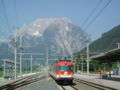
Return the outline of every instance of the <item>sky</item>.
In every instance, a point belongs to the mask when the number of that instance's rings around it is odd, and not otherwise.
[[[14,32],[17,27],[22,27],[23,25],[32,23],[34,21],[39,18],[57,18],[68,17],[72,22],[80,27],[91,36],[92,40],[96,40],[97,38],[101,37],[102,33],[106,32],[116,26],[120,24],[120,0],[112,0],[109,4],[101,13],[96,19],[95,18],[91,24],[90,22],[91,22],[92,19],[96,17],[101,10],[110,0],[4,0],[0,0],[0,39],[8,37],[12,32]],[[100,1],[101,3],[97,8],[94,13],[90,17],[86,23],[85,21],[86,19],[98,4]],[[90,25],[88,27],[86,26],[90,23]],[[3,3],[1,2],[3,1]]]

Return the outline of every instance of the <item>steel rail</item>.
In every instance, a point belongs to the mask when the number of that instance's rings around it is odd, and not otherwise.
[[[30,84],[35,82],[40,81],[46,78],[47,77],[43,76],[39,77],[39,75],[31,75],[33,76],[29,76],[21,79],[8,84],[4,85],[0,87],[0,90],[13,90],[20,87]]]
[[[61,90],[65,90],[67,89],[63,86],[59,86],[63,89]]]
[[[75,87],[75,86],[71,85],[71,87],[75,90],[81,90]]]
[[[96,88],[100,90],[110,89],[111,90],[117,90],[117,89],[105,86],[98,84],[86,81],[78,79],[75,79],[73,80],[79,83],[82,83],[92,87]]]

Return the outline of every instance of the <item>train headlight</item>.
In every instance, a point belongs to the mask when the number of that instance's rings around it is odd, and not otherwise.
[[[58,78],[61,76],[57,75],[55,76]]]

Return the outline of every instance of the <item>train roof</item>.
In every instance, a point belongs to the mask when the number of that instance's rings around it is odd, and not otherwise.
[[[73,66],[74,65],[72,61],[68,60],[60,60],[56,62],[57,67],[58,66],[63,65]]]

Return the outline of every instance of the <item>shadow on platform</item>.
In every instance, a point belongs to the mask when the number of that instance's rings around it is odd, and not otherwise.
[[[119,78],[117,77],[109,77],[105,79],[107,80],[118,81],[120,82],[120,76]]]
[[[112,77],[113,76],[109,77],[102,77],[98,79],[110,80],[112,81],[116,81],[120,82],[120,77],[114,77],[116,76]]]

